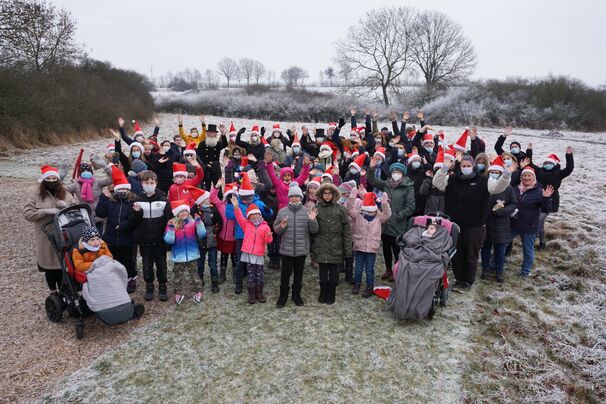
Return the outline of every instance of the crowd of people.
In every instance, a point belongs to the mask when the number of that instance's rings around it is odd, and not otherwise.
[[[72,181],[52,165],[42,167],[39,187],[27,200],[23,213],[26,220],[34,223],[38,269],[45,274],[49,289],[54,292],[61,286],[61,267],[50,243],[40,228],[61,209],[79,202],[91,205],[95,225],[85,231],[73,254],[76,270],[86,272],[93,261],[102,256],[113,258],[124,266],[128,275],[127,293],[135,292],[138,280],[137,255],[141,256],[146,301],[154,298],[157,284],[159,301],[168,301],[167,253],[173,263],[173,298],[178,306],[189,296],[198,304],[202,301],[205,275],[208,265],[211,292],[216,294],[227,280],[229,264],[235,294],[242,294],[245,281],[250,304],[267,302],[264,289],[265,255],[269,256],[266,267],[281,271],[277,308],[284,307],[290,296],[297,307],[305,304],[301,296],[303,273],[309,255],[309,265],[318,270],[320,303],[333,304],[341,273],[352,286],[351,292],[367,298],[374,294],[376,254],[382,249],[386,270],[380,278],[387,282],[395,281],[392,269],[399,254],[398,237],[407,232],[409,218],[437,211],[449,216],[461,229],[453,259],[454,290],[464,293],[476,282],[476,268],[481,261],[481,278],[503,282],[504,263],[515,237],[521,236],[523,259],[518,276],[528,277],[533,265],[535,248],[545,248],[545,217],[559,209],[559,189],[563,179],[572,173],[574,166],[572,146],[565,150],[565,167],[554,150],[546,150],[546,157],[537,158],[530,143],[524,152],[519,141],[509,141],[508,150],[503,149],[512,135],[511,127],[506,128],[490,152],[474,127],[450,138],[426,124],[423,112],[417,112],[415,123],[407,111],[400,118],[391,112],[391,127],[378,128],[377,114],[365,111],[364,125],[358,125],[356,109],[351,109],[351,129],[345,130],[346,118],[315,128],[275,125],[268,129],[257,125],[237,130],[234,125],[207,123],[201,115],[200,128],[185,129],[180,115],[176,135],[161,140],[158,120],[152,134],[147,136],[136,122],[132,136],[126,133],[124,119],[118,119],[118,130],[110,130],[115,139],[100,155],[92,154],[89,162],[81,162]],[[435,230],[430,223],[423,235],[431,237]]]

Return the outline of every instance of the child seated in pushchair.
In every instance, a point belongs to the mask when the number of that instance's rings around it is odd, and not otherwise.
[[[105,323],[109,325],[118,324],[141,317],[144,311],[143,305],[139,304],[135,305],[128,295],[127,290],[128,275],[124,266],[113,259],[109,249],[94,226],[86,226],[83,231],[77,247],[72,251],[72,258],[76,272],[86,272],[86,281],[82,286],[82,295],[89,309],[93,312]]]

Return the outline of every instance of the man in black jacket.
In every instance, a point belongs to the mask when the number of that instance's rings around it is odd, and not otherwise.
[[[197,156],[201,159],[204,165],[203,167],[205,175],[204,182],[204,188],[208,190],[211,189],[213,183],[217,182],[221,176],[221,170],[219,162],[220,155],[220,151],[227,146],[226,129],[224,124],[220,124],[221,133],[219,136],[216,124],[209,124],[206,133],[206,138],[198,144],[196,151]]]

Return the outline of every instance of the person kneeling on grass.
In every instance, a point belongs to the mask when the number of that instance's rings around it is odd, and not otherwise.
[[[190,208],[187,200],[178,200],[171,202],[172,211],[175,217],[169,221],[164,236],[164,241],[168,244],[172,245],[172,251],[174,279],[175,301],[177,305],[181,305],[185,298],[183,293],[185,285],[185,278],[188,278],[193,290],[193,299],[196,304],[200,304],[202,297],[202,282],[197,273],[197,262],[200,257],[200,253],[197,240],[206,238],[206,229],[200,217],[192,218],[190,214]]]
[[[261,303],[266,303],[266,298],[263,293],[264,281],[264,258],[267,244],[271,243],[273,239],[270,227],[263,219],[261,215],[261,210],[254,204],[250,204],[246,210],[246,219],[240,210],[238,198],[232,194],[231,199],[236,220],[239,225],[242,229],[244,234],[241,251],[241,257],[240,262],[247,267],[248,304],[255,304],[255,298]]]
[[[355,268],[354,285],[351,292],[355,295],[359,293],[362,277],[363,269],[366,273],[366,288],[363,293],[363,297],[367,298],[373,295],[374,291],[374,267],[377,253],[380,248],[382,227],[389,219],[392,213],[387,193],[383,193],[378,204],[376,202],[378,198],[374,192],[365,193],[361,208],[355,205],[358,192],[356,188],[353,188],[347,200],[346,205],[348,213],[353,220],[352,233],[354,255],[355,257]]]

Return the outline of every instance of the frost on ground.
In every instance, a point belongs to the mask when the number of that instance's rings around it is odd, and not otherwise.
[[[317,304],[317,273],[307,267],[303,292],[306,305],[296,309],[291,302],[282,310],[275,309],[279,280],[278,271],[267,271],[268,304],[249,306],[243,296],[235,297],[228,283],[217,296],[209,293],[207,285],[203,304],[196,308],[190,300],[181,308],[146,303],[146,321],[112,328],[93,324],[84,340],[77,343],[70,320],[54,326],[44,319],[44,287],[40,274],[35,272],[29,224],[23,222],[15,234],[4,225],[2,259],[15,263],[1,281],[4,293],[1,306],[0,354],[11,362],[0,370],[0,391],[11,400],[27,400],[36,397],[58,402],[171,401],[353,401],[499,401],[576,401],[599,402],[606,400],[605,350],[606,234],[602,229],[606,214],[600,208],[606,195],[606,178],[596,170],[601,164],[604,144],[588,144],[585,140],[606,143],[606,134],[565,133],[559,138],[542,131],[517,130],[514,139],[533,143],[537,161],[553,151],[562,157],[567,144],[575,146],[576,172],[563,182],[561,211],[547,219],[548,249],[538,253],[533,277],[524,283],[515,277],[522,257],[519,242],[507,267],[506,283],[501,288],[491,281],[479,281],[469,295],[452,295],[449,307],[439,311],[433,322],[402,323],[394,321],[378,298],[367,299],[352,296],[347,285],[340,285],[335,306]],[[100,152],[110,139],[46,149],[33,149],[0,160],[0,176],[35,178],[39,164],[72,164],[78,148]],[[26,183],[21,179],[2,179],[8,193],[4,196],[8,207],[0,210],[2,223],[13,223]],[[176,115],[161,114],[161,139],[176,134]],[[480,135],[492,146],[500,130],[479,128]],[[455,140],[461,128],[446,128],[447,140]],[[200,124],[194,116],[186,116],[185,128]],[[253,121],[236,119],[235,125],[250,127]],[[383,258],[377,257],[377,276],[383,272]],[[51,345],[54,340],[51,356],[36,348]],[[206,117],[209,123],[228,122],[226,118]],[[31,370],[35,387],[29,387]],[[15,299],[27,306],[10,304]]]

